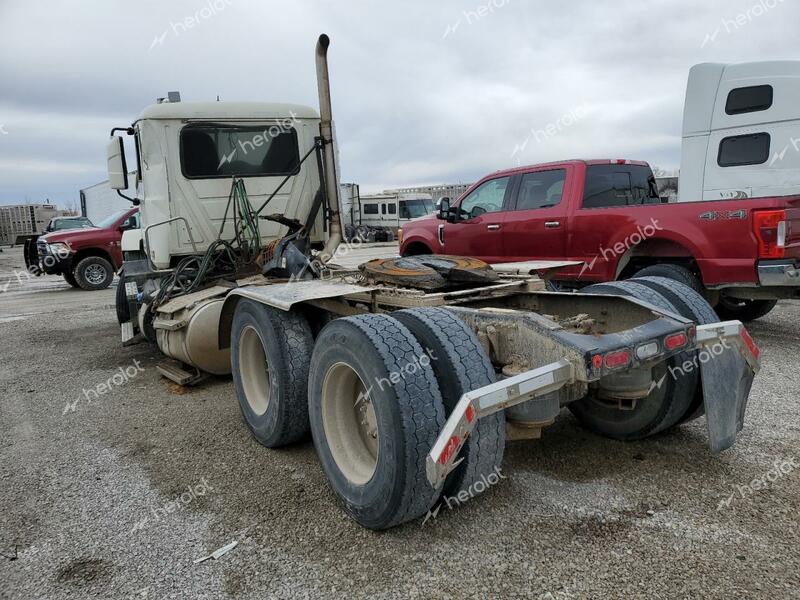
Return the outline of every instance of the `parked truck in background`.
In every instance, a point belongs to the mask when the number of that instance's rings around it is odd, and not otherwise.
[[[135,187],[138,180],[135,171],[128,173],[129,187],[125,190],[121,190],[125,196],[119,194],[117,190],[112,188],[108,180],[93,185],[79,190],[81,215],[95,223],[99,223],[115,213],[131,208],[131,202],[127,199],[136,195],[137,191]]]
[[[701,64],[690,69],[684,112],[682,156],[678,203],[661,206],[648,164],[634,161],[566,161],[503,171],[486,177],[451,204],[455,211],[441,220],[426,218],[403,227],[401,251],[404,255],[423,253],[464,253],[496,261],[512,261],[524,258],[553,258],[583,261],[583,267],[561,271],[557,287],[574,289],[591,283],[652,274],[673,277],[704,294],[722,317],[748,321],[767,314],[781,298],[800,297],[800,115],[795,102],[800,92],[800,61],[778,61],[735,65]],[[474,215],[475,207],[484,207],[488,214]],[[653,229],[644,236],[643,226]]]
[[[779,298],[800,298],[800,196],[665,204],[660,200],[649,165],[643,162],[624,160],[575,160],[517,168],[488,175],[451,205],[448,201],[438,214],[414,221],[404,228],[400,250],[402,256],[436,253],[473,256],[492,263],[539,259],[579,261],[582,265],[563,269],[554,277],[553,286],[559,289],[578,289],[589,284],[649,275],[672,277],[703,293],[723,318],[751,320],[767,313]]]
[[[738,64],[705,63],[694,66],[689,73],[683,115],[679,202],[695,202],[713,200],[757,198],[800,195],[800,112],[796,103],[800,95],[800,61],[770,61]]]
[[[619,440],[642,439],[706,413],[711,451],[729,448],[742,428],[748,393],[758,365],[758,351],[740,321],[719,323],[704,300],[691,289],[663,277],[633,280],[577,294],[543,293],[544,283],[530,272],[569,265],[559,261],[512,264],[494,269],[473,259],[454,257],[378,260],[363,264],[358,273],[336,267],[331,260],[343,236],[327,59],[328,39],[324,34],[317,43],[316,57],[320,110],[288,104],[169,102],[147,107],[133,125],[114,129],[108,147],[109,180],[115,189],[127,188],[125,149],[119,130],[136,139],[142,229],[123,233],[124,277],[117,300],[123,343],[141,334],[172,360],[157,365],[161,374],[182,385],[195,384],[209,374],[231,375],[243,418],[256,441],[271,449],[312,437],[326,478],[348,515],[367,528],[385,529],[423,516],[442,495],[461,495],[501,466],[507,432],[518,438],[535,438],[568,405],[586,427]],[[698,358],[699,349],[718,346],[715,360],[683,373],[678,365]],[[670,301],[671,295],[691,300],[681,303]]]
[[[25,246],[25,260],[29,273],[36,275],[61,275],[71,286],[87,290],[105,289],[112,283],[115,273],[122,265],[121,239],[124,232],[138,229],[139,225],[138,207],[129,207],[110,215],[96,225],[74,229],[56,230],[41,236]],[[78,217],[86,221],[85,217]]]

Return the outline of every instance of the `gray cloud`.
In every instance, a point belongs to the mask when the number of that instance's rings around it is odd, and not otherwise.
[[[0,12],[0,203],[51,199],[63,205],[77,201],[78,189],[105,179],[104,146],[110,127],[129,124],[145,106],[170,90],[180,90],[185,100],[265,100],[317,105],[312,48],[322,30],[332,35],[331,62],[334,110],[339,136],[344,180],[360,182],[364,191],[411,184],[472,180],[489,171],[513,165],[575,157],[624,157],[642,159],[671,170],[679,165],[683,95],[688,67],[700,62],[736,62],[788,58],[800,7],[785,0],[720,0],[699,5],[690,1],[533,3],[520,0],[412,0],[404,3],[372,2],[217,0],[218,10],[208,17],[206,0],[53,2],[1,2]],[[532,135],[561,122],[557,136]],[[579,108],[582,116],[564,124]]]

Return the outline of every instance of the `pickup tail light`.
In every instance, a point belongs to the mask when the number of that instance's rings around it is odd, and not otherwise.
[[[758,257],[764,259],[779,259],[784,257],[786,240],[786,219],[785,210],[763,210],[759,211],[753,211],[753,226],[755,235],[758,242]]]

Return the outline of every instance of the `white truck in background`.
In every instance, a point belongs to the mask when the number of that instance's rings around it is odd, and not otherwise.
[[[736,64],[703,63],[692,67],[689,74],[684,108],[678,202],[688,202],[782,196],[800,194],[800,111],[797,106],[800,95],[800,61],[770,61]]]
[[[82,216],[87,218],[93,223],[100,223],[113,214],[130,209],[131,205],[130,201],[119,195],[117,190],[112,188],[109,181],[104,181],[80,190],[80,211]],[[135,197],[137,193],[136,186],[137,179],[136,171],[128,172],[129,187],[121,192],[130,197]]]
[[[340,187],[342,209],[341,214],[345,229],[345,239],[350,240],[356,238],[366,242],[380,242],[393,241],[404,224],[413,219],[435,213],[435,204],[431,194],[420,192],[397,192],[391,191],[378,194],[361,195],[358,184],[344,182]]]

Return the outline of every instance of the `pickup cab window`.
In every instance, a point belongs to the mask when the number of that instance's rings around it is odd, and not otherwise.
[[[510,177],[502,177],[495,179],[486,181],[473,191],[461,202],[460,209],[461,217],[465,219],[471,219],[486,213],[497,212],[503,209],[504,201]]]
[[[558,205],[561,201],[567,171],[563,169],[557,169],[524,174],[521,179],[515,210],[527,210],[552,207]]]
[[[633,165],[603,164],[587,166],[583,203],[583,208],[598,208],[620,206],[637,205],[660,202],[659,196],[655,180],[649,167],[644,165]]]

